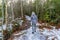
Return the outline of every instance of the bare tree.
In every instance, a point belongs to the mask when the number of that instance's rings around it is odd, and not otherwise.
[[[8,26],[8,18],[7,7],[7,2],[9,1],[6,0],[6,7],[5,11],[6,9],[5,18],[6,27],[9,27]],[[7,29],[8,28],[6,28],[6,29]]]
[[[12,16],[12,20],[14,20],[14,14],[13,7],[14,9],[13,4],[13,0],[11,0],[11,4]]]
[[[23,19],[23,0],[21,0],[21,16]]]

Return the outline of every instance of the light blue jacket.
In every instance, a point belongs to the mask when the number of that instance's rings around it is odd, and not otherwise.
[[[36,24],[38,20],[37,16],[34,14],[32,14],[31,17],[31,22]]]

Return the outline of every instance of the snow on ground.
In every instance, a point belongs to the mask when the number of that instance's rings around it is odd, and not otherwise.
[[[30,22],[31,18],[31,17],[27,15],[25,16],[26,20],[29,20]]]
[[[16,36],[13,40],[46,40],[45,36],[41,35],[38,29],[36,31],[33,35],[32,32],[32,28],[28,28],[30,29],[26,30],[26,33],[17,38]]]
[[[13,40],[51,40],[54,39],[54,40],[60,40],[60,29],[51,29],[51,30],[45,28],[42,31],[38,28],[36,29],[36,32],[34,34],[32,34],[32,27],[29,28],[29,29],[22,31],[16,35],[20,35],[19,37],[14,37],[14,39]],[[6,25],[5,24],[3,26],[4,31],[6,29]],[[21,33],[22,35],[20,35]],[[23,34],[22,33],[23,33]],[[48,38],[47,37],[48,37]],[[47,39],[46,39],[47,38]]]
[[[27,30],[25,31],[27,32],[22,35],[18,37],[16,37],[12,40],[52,40],[52,39],[56,40],[60,40],[60,30],[53,29],[49,31],[48,29],[44,28],[44,29],[42,32],[38,29],[40,28],[37,28],[35,33],[33,35],[32,32],[32,27],[31,27]],[[21,33],[21,32],[20,31],[20,33]],[[47,39],[47,37],[48,37],[48,38]]]
[[[3,26],[3,30],[6,30],[6,24],[3,24],[5,25],[1,25]]]

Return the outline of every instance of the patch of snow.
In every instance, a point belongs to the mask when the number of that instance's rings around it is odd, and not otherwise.
[[[30,22],[31,18],[32,17],[30,17],[26,15],[25,17],[27,21],[28,19]]]
[[[19,24],[22,26],[23,20],[20,20]]]
[[[46,40],[47,35],[48,36],[47,40],[52,40],[52,39],[56,40],[60,40],[60,30],[52,29],[49,31],[48,29],[44,28],[45,29],[41,32],[40,30],[39,32],[39,28],[37,28],[35,33],[33,35],[32,32],[32,27],[30,27],[30,28],[26,30],[26,33],[18,37],[15,37],[14,40]],[[21,32],[20,31],[20,33],[21,33]],[[42,34],[41,35],[41,33],[42,33]]]
[[[35,33],[33,35],[32,32],[32,27],[27,30],[26,34],[21,35],[23,36],[18,37],[18,40],[46,40],[45,36],[41,35],[38,29],[38,27]],[[14,40],[17,40],[17,38],[14,38]]]
[[[1,25],[3,26],[3,30],[6,30],[6,24],[3,24],[5,25]]]

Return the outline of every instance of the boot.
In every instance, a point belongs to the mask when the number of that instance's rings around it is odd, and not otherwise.
[[[34,32],[31,33],[34,34]]]

